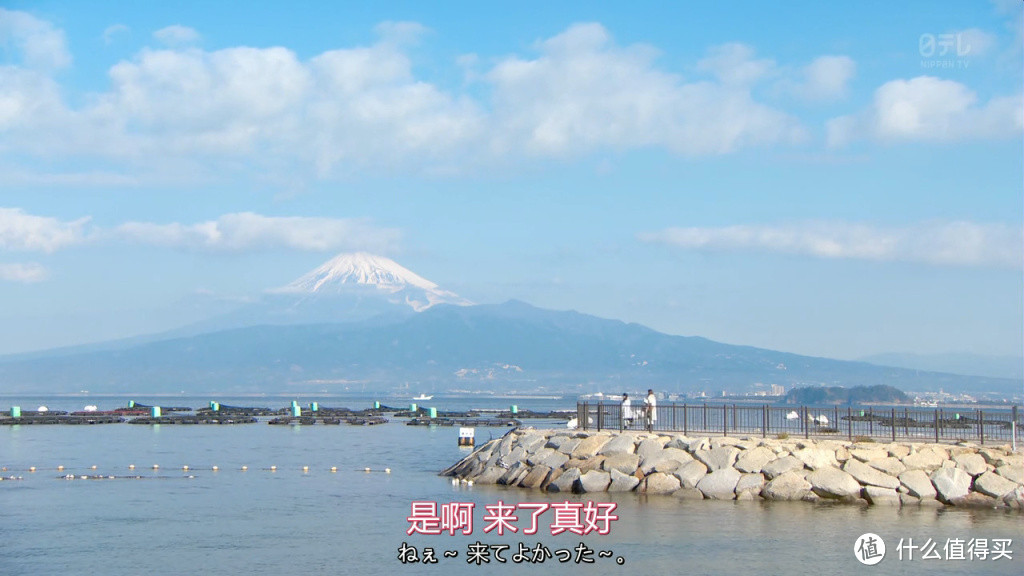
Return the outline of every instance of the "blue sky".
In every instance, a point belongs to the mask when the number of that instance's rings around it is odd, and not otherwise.
[[[0,7],[0,354],[164,330],[214,314],[292,280],[340,251],[375,251],[478,303],[511,299],[646,324],[661,331],[822,356],[850,358],[881,352],[1019,354],[1022,347],[1022,10],[1020,2],[820,3],[640,4],[517,3],[514,13],[482,3],[252,3],[178,2],[139,7],[133,2],[12,2]]]

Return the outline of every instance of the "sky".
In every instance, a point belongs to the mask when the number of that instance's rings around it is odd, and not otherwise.
[[[1024,227],[1022,3],[1018,2],[700,3],[520,2],[506,6],[475,2],[247,2],[181,1],[162,3],[4,0],[0,2],[0,355],[169,330],[230,309],[298,277],[339,252],[363,250],[388,256],[422,276],[479,304],[519,299],[537,306],[641,323],[663,332],[845,360],[885,352],[1021,355]]]

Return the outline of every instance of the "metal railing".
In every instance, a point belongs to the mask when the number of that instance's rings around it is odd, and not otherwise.
[[[577,419],[579,428],[586,430],[645,430],[680,432],[684,434],[724,435],[738,434],[780,437],[831,437],[848,439],[897,440],[944,443],[956,443],[961,441],[1011,443],[1016,447],[1017,430],[1021,425],[1018,407],[991,410],[931,408],[829,407],[716,404],[663,404],[655,407],[653,421],[649,421],[648,412],[643,406],[629,408],[624,415],[621,404],[600,402],[577,402]]]

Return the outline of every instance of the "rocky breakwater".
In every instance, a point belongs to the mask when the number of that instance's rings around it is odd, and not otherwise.
[[[515,429],[500,438],[489,441],[441,474],[481,484],[496,484],[558,492],[633,492],[670,495],[683,499],[840,501],[895,506],[963,506],[1024,509],[1024,456],[1006,446],[997,447],[957,444],[851,442],[839,440],[778,439],[754,437],[688,437],[676,434],[525,429]]]

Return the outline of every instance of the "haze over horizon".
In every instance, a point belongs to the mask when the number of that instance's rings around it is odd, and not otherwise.
[[[13,1],[0,14],[0,355],[159,332],[216,316],[291,282],[343,251],[377,253],[470,302],[493,303],[517,298],[536,306],[640,323],[662,332],[821,357],[851,359],[884,353],[1019,356],[1023,347],[1024,85],[1020,2],[887,5],[886,19],[856,6],[789,5],[783,10],[752,1],[740,7],[560,6],[511,14],[472,4],[343,7],[325,3],[305,12],[282,6],[233,7],[192,1],[127,10],[122,6]]]

